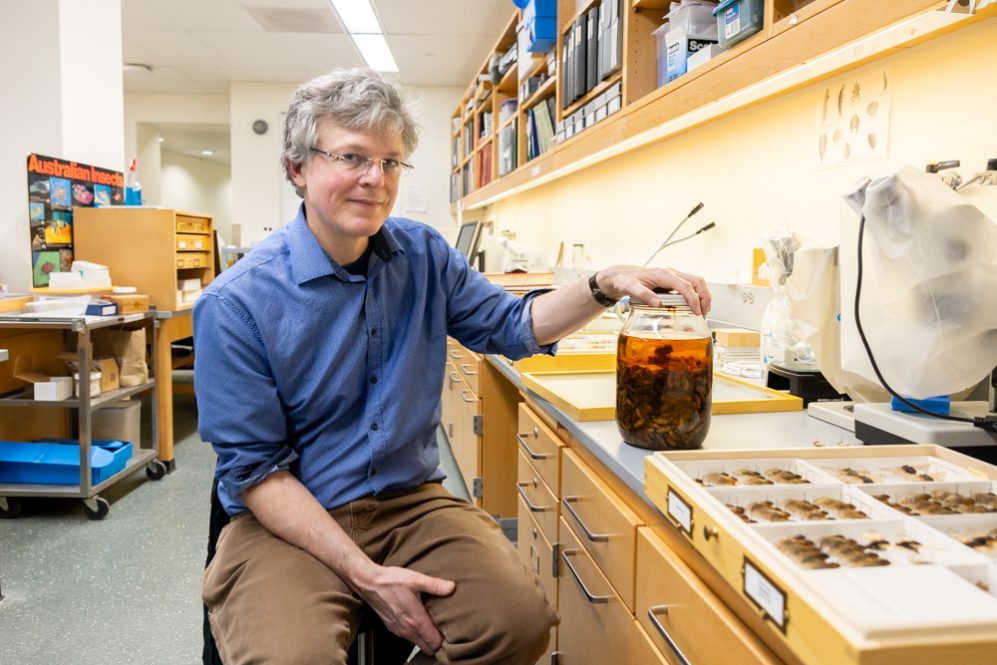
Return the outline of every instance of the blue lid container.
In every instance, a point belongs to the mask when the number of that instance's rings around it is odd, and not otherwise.
[[[722,47],[727,48],[740,42],[761,30],[763,24],[764,8],[763,0],[724,0],[712,11],[717,20],[719,43]]]
[[[0,483],[78,485],[80,480],[80,452],[78,439],[46,439],[36,443],[0,441]],[[132,455],[132,444],[120,441],[94,441],[90,451],[91,483],[97,485],[123,469]]]

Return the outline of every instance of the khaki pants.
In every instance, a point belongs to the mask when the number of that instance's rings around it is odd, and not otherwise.
[[[521,564],[515,550],[488,514],[451,495],[440,484],[427,484],[413,491],[363,498],[329,512],[371,560],[383,565],[403,567],[456,582],[455,592],[447,597],[423,596],[426,608],[445,640],[435,659],[422,653],[414,661],[490,665],[525,665],[535,663],[545,650],[550,629],[558,620],[556,613],[548,604],[538,578]],[[236,517],[220,534],[216,555],[205,572],[203,594],[219,653],[225,665],[260,664],[343,664],[360,622],[363,603],[331,570],[308,553],[272,535],[249,513]]]

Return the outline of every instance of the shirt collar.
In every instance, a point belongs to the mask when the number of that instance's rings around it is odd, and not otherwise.
[[[288,226],[288,238],[287,243],[292,257],[291,268],[296,283],[300,285],[317,278],[334,275],[350,281],[350,275],[325,252],[307,224],[303,202],[295,218]],[[370,238],[373,254],[383,261],[388,263],[394,255],[404,253],[404,249],[396,237],[389,218],[378,232]]]

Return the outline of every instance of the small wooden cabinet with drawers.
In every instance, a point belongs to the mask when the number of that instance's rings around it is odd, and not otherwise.
[[[109,268],[114,285],[133,286],[150,297],[150,304],[161,310],[172,311],[190,309],[192,301],[178,302],[178,281],[198,278],[203,289],[215,276],[214,258],[215,248],[213,218],[207,214],[148,207],[104,207],[100,208],[76,208],[74,214],[74,238],[76,258],[105,265]]]

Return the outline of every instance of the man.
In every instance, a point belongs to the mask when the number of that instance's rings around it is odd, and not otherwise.
[[[389,630],[420,647],[419,662],[510,664],[533,663],[543,652],[556,614],[546,602],[540,582],[520,564],[513,548],[486,514],[442,490],[436,438],[447,334],[476,351],[518,357],[553,352],[553,343],[601,313],[609,299],[629,294],[654,304],[653,286],[680,291],[696,313],[709,311],[710,295],[702,279],[671,270],[615,267],[599,272],[597,279],[518,299],[487,282],[429,226],[388,216],[398,192],[399,177],[418,140],[412,113],[396,88],[371,70],[339,70],[309,81],[293,94],[284,123],[283,167],[304,202],[297,216],[211,284],[195,305],[196,383],[202,439],[212,442],[218,454],[219,497],[232,520],[219,537],[217,553],[205,573],[203,595],[221,658],[226,663],[343,663],[365,604],[375,610]]]

